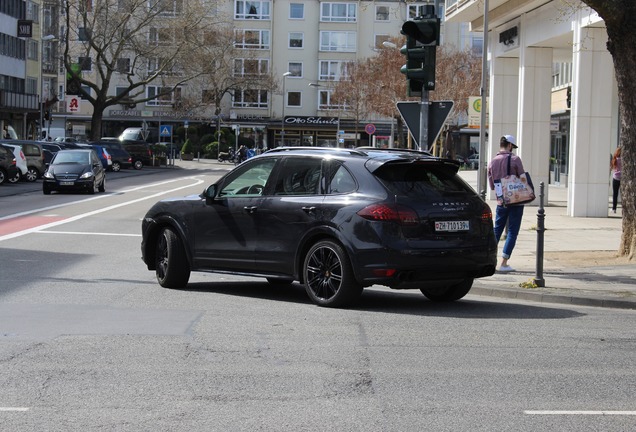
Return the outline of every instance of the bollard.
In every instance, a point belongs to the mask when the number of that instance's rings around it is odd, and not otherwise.
[[[544,234],[545,230],[544,221],[545,217],[544,204],[544,182],[540,182],[539,203],[539,209],[537,215],[537,227],[536,264],[536,273],[534,281],[537,287],[545,287],[545,281],[543,277],[543,268],[544,246]]]

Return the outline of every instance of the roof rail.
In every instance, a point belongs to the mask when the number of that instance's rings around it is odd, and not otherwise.
[[[427,155],[432,156],[430,152],[423,150],[412,149],[400,148],[381,148],[369,146],[363,146],[359,147],[356,147],[357,150],[362,150],[385,151],[399,152],[410,153],[423,153]]]
[[[284,152],[301,150],[302,151],[309,151],[336,152],[345,152],[354,155],[366,156],[366,153],[357,149],[340,148],[330,147],[324,147],[302,146],[295,146],[291,147],[277,147],[273,149],[267,150],[266,153]]]

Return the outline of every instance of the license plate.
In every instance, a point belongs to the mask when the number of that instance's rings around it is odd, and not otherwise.
[[[74,182],[70,181],[61,181],[60,184],[62,186],[70,186],[74,185]]]
[[[444,232],[465,231],[469,231],[470,227],[469,221],[442,221],[438,222],[435,222],[435,231]]]

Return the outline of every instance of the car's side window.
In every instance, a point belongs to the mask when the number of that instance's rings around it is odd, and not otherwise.
[[[329,194],[335,194],[350,193],[356,190],[356,183],[354,179],[347,169],[340,165],[336,165],[332,167],[335,171],[330,181]]]
[[[227,197],[238,196],[245,197],[262,195],[268,180],[276,163],[276,159],[272,158],[268,158],[253,161],[245,166],[243,170],[240,169],[235,172],[235,177],[229,177],[219,193],[219,197]]]
[[[321,186],[322,168],[322,158],[290,157],[284,161],[274,187],[274,195],[315,195],[323,193]]]

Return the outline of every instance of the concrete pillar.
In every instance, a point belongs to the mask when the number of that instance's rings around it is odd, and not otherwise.
[[[605,29],[582,27],[577,25],[574,30],[573,43],[573,81],[571,110],[570,151],[568,187],[568,215],[575,217],[608,217],[608,192],[611,145],[615,140],[611,133],[615,130],[615,112],[612,108],[616,93],[612,58],[606,48],[607,36]]]
[[[519,119],[517,140],[519,148],[516,153],[521,157],[525,169],[531,176],[538,196],[540,182],[544,182],[547,187],[549,183],[550,131],[552,72],[552,48],[538,48],[521,46],[520,55],[519,103],[518,114]],[[548,189],[546,186],[544,203],[548,202]],[[538,205],[538,199],[532,203]]]
[[[517,135],[518,112],[517,95],[519,87],[519,62],[518,58],[509,58],[499,57],[491,60],[491,66],[488,110],[489,114],[488,142],[487,146],[488,150],[487,159],[489,161],[494,157],[499,150],[499,143],[501,136],[508,134]],[[495,199],[494,192],[489,190],[490,199]]]

